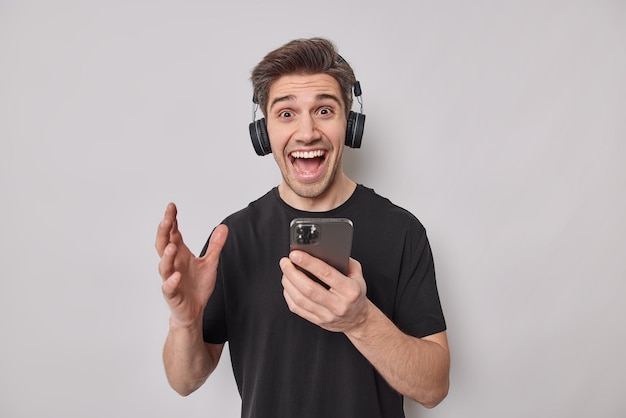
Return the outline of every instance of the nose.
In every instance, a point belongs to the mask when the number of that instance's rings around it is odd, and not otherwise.
[[[295,138],[297,140],[305,143],[312,142],[319,139],[322,136],[317,128],[315,118],[308,114],[304,114],[299,118]]]

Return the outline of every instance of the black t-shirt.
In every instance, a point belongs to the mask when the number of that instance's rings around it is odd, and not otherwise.
[[[224,221],[229,227],[229,235],[221,255],[215,291],[209,300],[204,313],[203,329],[205,341],[211,343],[228,343],[235,378],[242,400],[242,417],[251,418],[389,418],[404,417],[402,397],[394,391],[343,334],[326,331],[290,312],[283,296],[279,260],[289,253],[289,223],[295,217],[341,217],[351,219],[354,224],[352,257],[361,263],[367,286],[367,297],[404,332],[415,337],[422,337],[443,331],[446,327],[437,290],[433,260],[425,229],[415,216],[359,184],[352,196],[342,205],[328,212],[304,212],[288,206],[279,196],[277,187]]]

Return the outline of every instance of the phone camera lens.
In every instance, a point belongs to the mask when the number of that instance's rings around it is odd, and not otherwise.
[[[295,229],[295,236],[297,244],[306,245],[315,244],[319,238],[320,234],[319,229],[315,224],[304,224],[302,225],[298,225]]]

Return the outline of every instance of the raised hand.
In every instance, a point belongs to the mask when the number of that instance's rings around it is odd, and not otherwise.
[[[196,257],[185,244],[178,227],[176,206],[171,202],[166,209],[164,217],[158,227],[155,246],[160,259],[158,270],[163,280],[162,285],[162,292],[171,312],[171,321],[175,321],[177,325],[188,326],[197,325],[201,320],[203,310],[214,289],[220,253],[226,241],[229,229],[224,225],[217,226],[211,236],[207,250],[203,257]]]

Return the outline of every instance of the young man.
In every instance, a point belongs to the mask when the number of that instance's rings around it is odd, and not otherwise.
[[[156,243],[163,294],[171,311],[170,328],[163,351],[166,374],[173,389],[185,396],[200,387],[217,365],[224,345],[228,340],[234,374],[242,400],[242,417],[330,417],[353,418],[376,417],[403,417],[403,395],[432,408],[446,396],[449,384],[449,355],[445,323],[438,296],[432,256],[424,228],[413,215],[351,179],[343,172],[342,158],[355,78],[352,70],[328,40],[315,38],[295,40],[268,54],[252,73],[255,97],[265,116],[268,141],[283,178],[281,183],[246,208],[226,218],[223,223],[215,228],[200,257],[196,258],[185,245],[177,226],[175,205],[169,204],[157,233]],[[353,220],[354,238],[347,276],[301,250],[289,253],[289,223],[296,217],[341,217]],[[327,285],[314,281],[297,267],[307,270]]]

